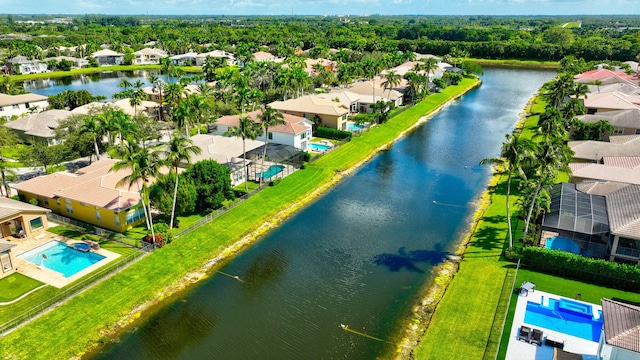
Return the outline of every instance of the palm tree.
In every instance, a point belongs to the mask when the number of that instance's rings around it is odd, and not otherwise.
[[[104,128],[98,116],[88,116],[83,118],[83,121],[79,128],[79,133],[81,134],[88,133],[92,135],[93,140],[96,159],[99,160],[100,153],[98,143],[98,139],[102,138]]]
[[[175,184],[171,217],[170,228],[172,229],[174,224],[176,204],[177,202],[178,180],[178,167],[182,162],[191,163],[191,155],[197,155],[201,153],[201,148],[193,144],[192,140],[176,132],[175,132],[168,144],[167,162],[169,163],[175,173]]]
[[[148,194],[148,184],[151,179],[158,176],[160,168],[166,164],[162,158],[158,147],[152,147],[144,148],[140,147],[134,142],[128,142],[126,146],[122,159],[114,164],[110,170],[115,171],[129,168],[131,172],[117,182],[116,186],[128,185],[130,187],[136,183],[141,198],[141,202],[145,215],[147,228],[151,230],[153,241],[155,241],[155,235],[151,213],[151,206]]]
[[[239,120],[238,126],[234,126],[229,128],[225,135],[234,136],[242,138],[243,144],[243,164],[245,171],[245,189],[248,193],[248,169],[246,165],[246,148],[245,143],[247,139],[256,140],[260,126],[260,125],[256,123],[247,116],[242,116]]]
[[[389,70],[384,76],[384,80],[382,83],[383,88],[388,92],[387,102],[389,102],[390,98],[391,90],[395,87],[399,85],[402,79],[401,75],[397,74],[394,70]]]
[[[126,78],[123,78],[118,85],[118,87],[123,88],[124,88],[125,91],[129,89],[128,88],[133,86],[131,82]]]
[[[163,95],[163,91],[165,87],[165,82],[161,78],[157,77],[156,76],[152,82],[152,91],[159,94],[160,104],[158,108],[158,117],[159,121],[163,121],[163,101],[164,103]],[[151,80],[151,75],[149,78],[150,82]]]
[[[262,130],[264,131],[264,139],[265,145],[264,145],[262,161],[261,168],[264,172],[264,161],[266,156],[266,152],[268,143],[269,134],[268,129],[284,123],[285,125],[284,116],[280,111],[267,106],[262,112],[259,116],[261,123]],[[262,185],[263,177],[264,176],[260,176],[260,186]]]
[[[535,144],[528,139],[524,140],[517,136],[506,134],[506,140],[503,144],[501,156],[500,158],[486,158],[480,161],[480,165],[490,164],[503,166],[508,175],[507,183],[506,204],[506,211],[508,227],[509,243],[509,250],[513,249],[513,240],[509,199],[511,188],[511,180],[514,173],[522,176],[522,170],[520,166],[521,161],[531,156],[535,148]]]
[[[4,157],[2,155],[1,151],[4,147],[8,147],[14,145],[19,141],[12,131],[2,125],[0,128],[0,179],[2,187],[4,188],[6,193],[6,197],[10,197],[10,190],[8,180],[14,180],[16,173],[11,167],[8,167]],[[1,193],[1,187],[0,189],[0,195]]]

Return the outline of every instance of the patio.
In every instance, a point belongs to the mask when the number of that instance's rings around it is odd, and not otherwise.
[[[526,296],[524,294],[518,295],[516,308],[509,338],[509,341],[505,360],[549,360],[554,359],[554,347],[546,345],[544,340],[548,337],[564,342],[564,351],[567,352],[582,355],[582,359],[589,360],[595,360],[598,348],[598,343],[536,325],[525,323],[525,314],[528,301],[541,303],[543,297],[548,299],[553,298],[558,299],[563,297],[557,295],[535,290]],[[524,341],[518,340],[518,335],[522,325],[532,328],[543,330],[543,341],[541,346],[537,346]],[[593,304],[589,304],[593,307],[594,311],[601,310],[601,306]],[[569,299],[573,301],[588,304],[578,300]]]
[[[68,244],[83,242],[76,240],[67,238],[60,235],[45,231],[35,237],[23,239],[15,239],[11,241],[17,246],[11,249],[14,255],[15,266],[17,272],[57,288],[63,287],[75,281],[98,268],[103,266],[120,256],[119,254],[101,248],[97,250],[91,250],[95,253],[103,256],[106,258],[90,266],[69,277],[65,277],[60,273],[46,268],[41,268],[31,262],[22,259],[17,256],[51,241],[56,240]]]

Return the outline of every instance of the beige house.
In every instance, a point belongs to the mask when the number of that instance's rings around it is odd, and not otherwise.
[[[370,105],[380,100],[392,102],[397,106],[401,106],[403,102],[403,94],[397,90],[389,89],[385,90],[381,84],[383,80],[378,79],[374,81],[362,81],[353,83],[347,88],[334,90],[330,92],[332,94],[347,91],[354,93],[360,96],[358,112],[363,113],[369,113],[374,112]]]
[[[616,91],[605,93],[592,93],[582,100],[587,110],[587,114],[594,114],[604,112],[617,110],[640,109],[640,95],[628,95],[624,93]]]
[[[47,110],[42,112],[29,115],[22,117],[4,124],[7,128],[11,129],[22,139],[26,141],[40,141],[45,142],[49,145],[56,145],[58,142],[55,136],[55,129],[57,128],[60,121],[70,116],[72,112],[65,110]]]
[[[640,134],[640,109],[628,109],[626,110],[618,110],[610,111],[594,114],[583,115],[576,117],[580,120],[586,123],[595,123],[601,120],[605,120],[615,128],[612,134],[605,134],[605,136],[614,135],[635,135]]]
[[[91,55],[101,66],[116,65],[120,65],[124,63],[124,54],[118,53],[114,51],[108,49],[104,49],[93,53]]]
[[[569,166],[571,170],[570,178],[572,183],[579,183],[583,181],[610,181],[631,184],[640,184],[640,156],[633,157],[603,157],[603,163],[570,163]]]
[[[320,126],[324,126],[341,130],[346,130],[347,125],[346,121],[349,113],[349,109],[340,103],[314,96],[307,95],[298,98],[289,100],[272,102],[268,106],[287,114],[298,116],[307,119],[311,119],[315,116],[320,117]]]
[[[573,162],[601,162],[603,157],[638,156],[640,153],[640,135],[620,135],[616,136],[610,136],[608,142],[602,141],[585,140],[581,141],[569,141],[568,145],[574,153],[573,158]]]
[[[133,61],[134,64],[140,64],[138,65],[147,64],[159,64],[161,58],[165,58],[169,55],[164,51],[159,49],[153,48],[144,48],[140,50],[133,53],[135,57]]]
[[[342,91],[338,92],[334,92],[315,95],[318,97],[339,103],[341,105],[349,109],[350,113],[357,113],[359,110],[359,106],[360,100],[362,96],[349,91]]]
[[[28,113],[31,109],[35,109],[38,111],[46,109],[48,106],[48,97],[32,93],[26,94],[15,95],[1,94],[0,92],[0,116],[9,119],[13,116],[20,116]]]

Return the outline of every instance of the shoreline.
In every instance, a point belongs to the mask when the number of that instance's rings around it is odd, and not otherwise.
[[[188,290],[215,273],[216,269],[221,267],[240,253],[261,240],[264,234],[278,226],[281,222],[286,220],[301,208],[310,204],[339,182],[345,177],[350,175],[381,152],[386,150],[396,142],[400,140],[430,119],[459,98],[480,86],[482,82],[480,78],[476,78],[473,84],[458,94],[435,108],[429,113],[422,116],[410,126],[402,131],[396,138],[377,147],[366,156],[351,167],[343,171],[337,172],[326,182],[301,199],[289,205],[270,220],[259,225],[257,229],[252,231],[220,251],[217,256],[212,258],[199,268],[186,274],[180,278],[172,285],[159,293],[152,299],[137,306],[124,316],[110,329],[101,333],[102,337],[113,341],[139,323],[144,321],[157,312],[173,296]],[[104,341],[87,348],[83,355],[93,354],[101,349]]]
[[[471,221],[468,229],[460,239],[455,251],[448,259],[433,269],[435,274],[430,284],[426,284],[420,293],[424,294],[414,306],[404,328],[404,336],[397,346],[394,360],[400,360],[411,359],[415,358],[414,348],[419,345],[424,334],[431,323],[431,319],[437,311],[438,304],[444,296],[451,282],[457,273],[461,262],[466,252],[471,240],[491,201],[493,190],[500,180],[502,174],[494,170],[487,184],[475,204],[476,209],[471,216]],[[518,114],[519,118],[512,131],[515,132],[523,128],[527,117],[531,114],[531,110],[534,100],[540,95],[538,90],[526,103],[522,112]]]

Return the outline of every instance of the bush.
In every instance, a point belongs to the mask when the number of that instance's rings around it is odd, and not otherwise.
[[[336,129],[325,127],[318,127],[316,131],[315,135],[319,137],[330,139],[343,140],[351,141],[352,133],[348,131],[344,131]]]
[[[272,180],[269,184],[269,186],[274,186],[278,185],[281,181],[282,179],[280,178],[279,178]]]
[[[522,258],[526,267],[530,269],[564,277],[628,291],[640,291],[640,270],[637,266],[607,261],[602,259],[594,259],[558,250],[551,250],[534,247],[525,247],[522,252]]]

